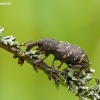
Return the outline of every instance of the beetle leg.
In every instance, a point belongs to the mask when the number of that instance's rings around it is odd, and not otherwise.
[[[37,60],[33,63],[36,64],[43,62],[48,56],[46,56],[42,59]]]
[[[60,67],[61,69],[61,67],[63,64],[63,63],[62,61],[58,67],[58,69],[58,71]]]
[[[54,64],[55,58],[54,58],[52,62],[51,71],[51,72],[55,72]]]
[[[34,42],[28,45],[26,49],[26,51],[28,51],[34,47],[34,46],[38,45],[38,41]]]

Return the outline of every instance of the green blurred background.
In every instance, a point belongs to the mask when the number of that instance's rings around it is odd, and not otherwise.
[[[14,35],[19,43],[22,43],[32,39],[34,41],[35,41],[41,38],[53,38],[57,40],[61,40],[70,42],[71,43],[76,44],[83,48],[87,53],[92,64],[90,67],[95,68],[96,72],[94,76],[95,77],[99,77],[100,75],[99,69],[100,67],[99,63],[100,57],[100,45],[99,47],[100,41],[100,0],[16,0],[6,1],[0,0],[0,2],[9,2],[12,4],[8,6],[6,5],[0,5],[0,25],[5,28],[4,34],[2,35]],[[21,67],[17,64],[17,60],[13,59],[12,57],[13,55],[2,49],[0,49],[0,100],[63,100],[68,100],[72,99],[77,100],[79,99],[73,95],[70,91],[68,93],[67,88],[61,86],[59,90],[58,91],[52,81],[49,81],[46,75],[41,71],[37,74],[30,65],[25,62],[25,64]],[[50,56],[46,61],[50,66],[52,61],[53,57],[54,56]],[[94,85],[94,79],[90,84]],[[60,64],[56,61],[56,65]]]

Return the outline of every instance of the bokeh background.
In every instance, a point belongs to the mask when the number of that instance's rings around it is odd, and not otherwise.
[[[0,26],[4,27],[5,29],[4,34],[2,34],[6,36],[9,35],[14,35],[17,39],[18,42],[21,43],[31,40],[35,41],[41,38],[53,38],[57,40],[61,40],[69,42],[78,45],[84,49],[87,53],[92,64],[91,67],[95,69],[96,71],[94,77],[96,77],[100,78],[100,24],[100,0],[13,0],[9,1],[5,0],[0,0],[0,4],[2,2],[10,2],[10,5],[0,5]],[[37,73],[33,70],[32,66],[25,62],[25,64],[21,67],[17,64],[17,60],[13,59],[12,57],[13,55],[4,50],[0,48],[0,100],[63,100],[72,100],[70,99],[78,100],[78,98],[64,87],[60,85],[60,89],[58,91],[52,81],[49,81],[46,75],[41,71]],[[53,56],[52,55],[45,60],[50,66],[53,58]],[[89,83],[94,86],[94,80]],[[59,64],[59,62],[56,62],[55,66]]]

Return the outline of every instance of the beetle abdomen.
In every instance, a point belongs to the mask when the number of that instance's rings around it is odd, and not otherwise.
[[[56,58],[62,62],[67,63],[65,64],[78,65],[82,65],[82,67],[87,68],[89,65],[89,61],[87,56],[85,52],[79,47],[75,45],[65,42],[60,41],[56,49],[55,56]]]

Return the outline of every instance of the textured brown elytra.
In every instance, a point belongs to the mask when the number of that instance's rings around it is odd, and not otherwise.
[[[54,67],[54,61],[57,60],[58,60],[62,63],[57,67],[61,67],[63,63],[67,63],[65,64],[70,65],[73,67],[80,67],[84,69],[88,68],[90,65],[88,58],[85,52],[80,47],[76,46],[76,45],[61,41],[55,41],[57,40],[46,38],[42,38],[44,39],[41,39],[28,45],[26,51],[30,50],[32,47],[37,46],[38,46],[38,50],[40,50],[40,51],[45,53],[45,58],[44,58],[40,60],[38,60],[35,62],[33,63],[38,63],[44,60],[51,54],[55,55],[54,56],[53,62],[52,63],[52,67]]]

